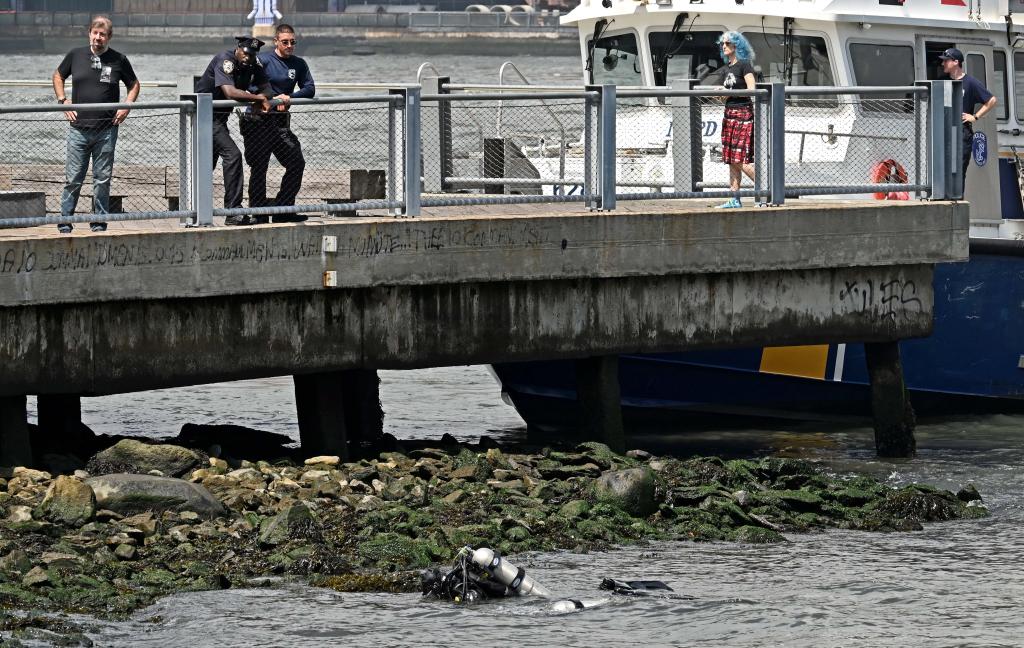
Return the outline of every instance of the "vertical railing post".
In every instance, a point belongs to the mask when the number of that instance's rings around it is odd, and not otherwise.
[[[927,112],[927,130],[926,128],[929,184],[928,197],[934,200],[944,200],[949,198],[952,190],[949,163],[951,159],[950,142],[952,135],[949,116],[952,108],[952,85],[950,81],[918,81],[917,84],[928,88]]]
[[[753,139],[754,151],[754,176],[753,180],[755,194],[754,201],[765,205],[769,200],[765,186],[769,178],[768,171],[768,148],[770,140],[770,132],[769,123],[770,111],[769,97],[763,94],[752,98],[754,113],[754,135]],[[758,89],[766,89],[759,86]]]
[[[922,118],[922,101],[920,92],[914,92],[913,97],[914,141],[915,150],[914,153],[914,174],[913,183],[918,186],[921,185],[921,178],[922,156],[921,152],[922,136],[922,130],[921,126]],[[915,190],[915,198],[921,198],[921,190]]]
[[[770,113],[769,126],[770,145],[769,150],[770,184],[769,188],[771,205],[781,206],[785,201],[785,85],[781,83],[771,83],[769,91],[769,109]]]
[[[424,158],[423,173],[423,189],[428,192],[446,192],[450,189],[447,181],[453,174],[451,120],[451,103],[447,101],[436,101],[438,116],[437,122],[428,119],[422,126],[422,150]],[[449,94],[450,77],[433,77],[427,76],[421,80],[421,93],[425,95]]]
[[[213,116],[212,95],[208,93],[195,94],[196,102],[193,125],[192,190],[193,205],[197,214],[196,226],[212,226],[213,196],[213,143],[212,128]]]
[[[178,174],[177,182],[178,186],[178,196],[177,209],[184,211],[192,211],[190,164],[192,147],[191,133],[194,133],[193,124],[195,111],[194,93],[179,94],[179,101],[192,101],[192,105],[188,108],[181,108],[179,112],[179,141]],[[181,217],[180,224],[187,226],[191,226],[195,224],[192,217]],[[165,185],[171,179],[165,176]],[[172,205],[168,204],[169,210]]]
[[[421,86],[408,86],[404,91],[404,215],[410,217],[416,217],[420,215],[421,209],[421,127]]]
[[[582,189],[585,197],[586,208],[592,210],[598,209],[593,171],[593,117],[595,100],[591,92],[597,91],[597,86],[586,86],[587,93],[584,104],[584,131],[583,135],[584,143],[584,168],[583,175],[584,185]]]
[[[963,96],[962,81],[949,81],[951,86],[950,91],[951,99],[948,120],[951,143],[951,158],[948,163],[950,172],[952,190],[950,198],[964,199],[965,179],[962,162],[963,158],[963,125],[961,117],[963,110]]]
[[[616,86],[610,84],[600,85],[600,98],[598,120],[598,147],[599,199],[599,209],[603,211],[615,210],[616,176]]]
[[[672,110],[673,180],[673,191],[696,192],[703,175],[703,124],[701,104],[703,98],[692,96],[671,97]],[[689,79],[673,80],[671,88],[675,90],[691,90],[696,82]]]
[[[398,104],[401,100],[401,96],[391,91],[388,103],[388,154],[386,174],[386,201],[391,202],[397,201],[397,161],[401,156],[400,146],[401,140],[397,135],[398,125]],[[392,214],[399,215],[401,210],[395,209]]]

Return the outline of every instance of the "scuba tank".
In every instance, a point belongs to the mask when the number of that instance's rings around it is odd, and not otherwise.
[[[467,547],[470,552],[471,562],[484,571],[493,579],[509,588],[516,595],[535,595],[545,597],[551,596],[550,592],[526,574],[525,570],[517,567],[501,557],[500,553],[486,547],[473,550]]]

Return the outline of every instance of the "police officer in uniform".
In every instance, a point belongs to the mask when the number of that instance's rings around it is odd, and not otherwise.
[[[294,205],[301,186],[305,163],[300,143],[290,127],[290,115],[287,111],[292,98],[310,98],[315,96],[315,84],[307,63],[300,57],[294,55],[296,40],[294,29],[289,24],[279,24],[275,31],[274,50],[260,54],[258,59],[268,77],[274,98],[283,102],[268,113],[262,114],[250,109],[240,115],[240,128],[245,146],[245,160],[250,168],[248,193],[250,206],[274,205],[279,206]],[[286,169],[279,190],[273,202],[267,200],[266,174],[271,154]],[[288,214],[274,216],[274,222],[290,222],[306,220],[305,216]],[[261,222],[267,222],[264,218],[256,217]],[[249,87],[250,91],[257,91],[256,87]]]
[[[964,66],[964,56],[961,50],[954,48],[949,48],[939,57],[945,73],[953,80],[961,81],[963,94],[962,133],[962,176],[966,184],[966,177],[972,155],[972,147],[974,136],[973,124],[979,120],[986,114],[995,108],[997,101],[996,97],[976,78],[965,73]]]
[[[237,36],[238,45],[233,49],[224,51],[214,57],[197,83],[196,91],[200,93],[212,93],[214,101],[226,99],[252,103],[259,112],[269,112],[271,91],[268,79],[257,57],[262,41],[248,36]],[[237,208],[242,206],[243,180],[242,156],[227,127],[232,108],[215,108],[213,119],[213,144],[214,166],[218,157],[223,158],[224,194],[224,208]],[[257,223],[253,216],[231,216],[224,222],[229,225],[247,225]],[[250,87],[256,88],[259,94],[248,91]]]

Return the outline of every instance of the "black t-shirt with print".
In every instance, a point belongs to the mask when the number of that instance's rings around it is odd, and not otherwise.
[[[745,74],[754,74],[753,66],[747,61],[738,60],[735,64],[725,65],[723,86],[727,89],[737,89],[735,90],[754,89],[746,86]],[[737,106],[750,105],[751,101],[750,97],[729,97],[726,102],[726,106]]]
[[[74,104],[93,103],[115,103],[120,101],[120,83],[124,84],[126,88],[131,88],[137,81],[136,75],[127,57],[113,49],[108,48],[104,53],[97,56],[93,54],[89,46],[72,49],[56,69],[63,79],[71,78],[73,83],[71,97]],[[81,129],[102,129],[111,127],[116,111],[79,111],[76,121],[72,122],[72,126]]]

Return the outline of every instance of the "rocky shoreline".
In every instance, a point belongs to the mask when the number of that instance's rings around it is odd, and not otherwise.
[[[778,458],[724,461],[714,457],[678,459],[633,451],[622,457],[597,442],[564,448],[501,447],[484,437],[479,444],[462,444],[447,436],[432,447],[405,447],[354,463],[342,463],[335,457],[254,461],[219,458],[187,447],[125,439],[93,456],[84,469],[61,475],[23,467],[0,471],[0,631],[25,632],[31,629],[79,634],[40,612],[75,612],[101,617],[121,618],[169,593],[253,585],[254,578],[280,574],[342,591],[418,592],[420,569],[449,562],[461,547],[488,545],[506,554],[560,549],[587,551],[652,540],[728,541],[750,543],[784,542],[787,534],[834,528],[889,532],[919,530],[925,522],[982,517],[989,513],[971,484],[955,493],[917,484],[896,489],[864,476],[832,476],[810,462]]]

